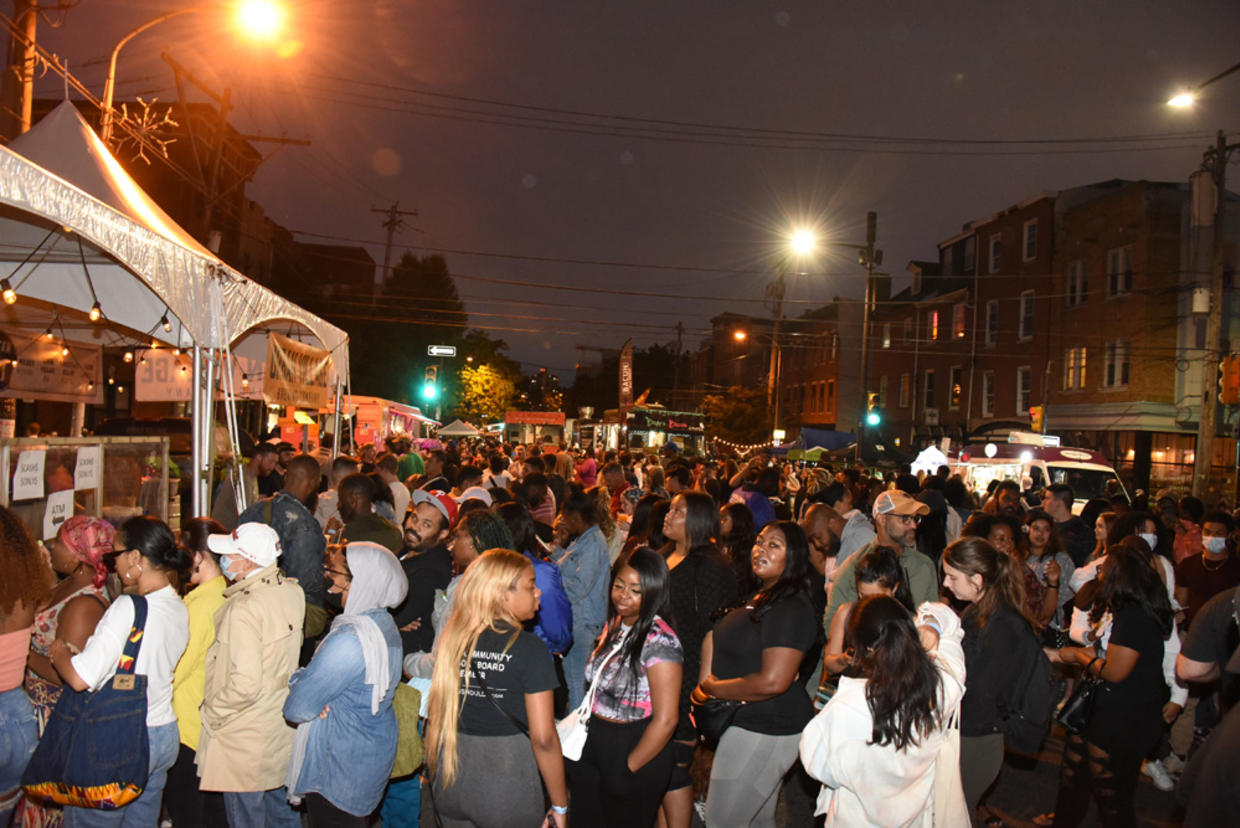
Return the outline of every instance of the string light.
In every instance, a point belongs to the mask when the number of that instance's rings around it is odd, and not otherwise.
[[[109,376],[107,380],[107,384],[110,385],[114,385],[115,381],[114,377]]]
[[[89,312],[89,319],[93,322],[98,322],[102,316],[102,310],[99,302],[95,300]]]
[[[714,442],[722,445],[739,453],[744,454],[757,450],[774,446],[774,441],[768,441],[761,443],[744,445],[736,443],[720,438],[713,438]]]
[[[18,297],[8,278],[5,278],[0,281],[0,291],[2,293],[4,303],[11,305],[16,303]]]
[[[160,323],[163,328],[165,332],[172,332],[172,324],[168,317],[166,313],[160,318]]]
[[[67,343],[62,343],[61,350],[60,352],[62,357],[68,357],[70,353]]]
[[[134,359],[134,353],[130,350],[124,351],[123,359],[125,363],[132,363]]]
[[[126,391],[125,390],[124,386],[117,386],[116,389],[117,394],[122,394]]]
[[[43,335],[45,339],[49,341],[54,338],[53,331],[50,325],[45,331]]]
[[[187,372],[187,368],[185,365],[181,365],[179,369],[179,371],[181,375],[185,375]]]
[[[87,390],[89,391],[93,391],[95,386],[93,380],[89,380],[87,386]]]
[[[14,357],[10,361],[11,366],[15,368],[19,366],[20,363],[18,358]]]
[[[250,384],[248,374],[243,372],[241,382],[243,390],[248,391]]]

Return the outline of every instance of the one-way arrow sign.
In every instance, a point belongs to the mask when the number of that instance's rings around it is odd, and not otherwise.
[[[429,345],[427,349],[428,356],[437,357],[456,357],[456,347],[448,345]]]

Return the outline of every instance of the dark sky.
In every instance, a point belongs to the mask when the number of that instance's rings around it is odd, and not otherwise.
[[[877,210],[886,269],[902,277],[908,259],[936,257],[936,242],[956,234],[963,224],[1044,192],[1116,177],[1185,181],[1217,128],[1240,130],[1240,72],[1217,83],[1193,112],[1173,112],[1162,104],[1177,87],[1202,81],[1240,60],[1240,3],[1230,0],[1183,2],[759,2],[750,0],[606,2],[317,0],[297,4],[284,57],[237,43],[219,20],[196,14],[162,24],[132,41],[120,55],[118,100],[138,94],[173,100],[172,73],[157,55],[165,49],[214,84],[232,87],[242,131],[309,138],[313,146],[283,148],[263,166],[249,192],[274,219],[310,241],[363,240],[381,262],[383,232],[369,207],[397,201],[422,213],[397,241],[418,251],[445,249],[473,323],[507,340],[528,371],[543,365],[569,379],[580,343],[614,347],[631,335],[639,345],[669,341],[683,320],[686,347],[696,347],[712,315],[725,309],[756,313],[788,228],[806,222],[838,242],[861,242],[866,210]],[[39,38],[99,93],[108,52],[124,32],[185,0],[82,0],[56,31],[44,26]],[[827,248],[789,280],[789,312],[861,292],[861,272],[851,251]],[[58,95],[60,83],[48,78],[38,92]],[[1090,143],[1013,143],[1086,137]],[[482,280],[520,280],[522,288]]]

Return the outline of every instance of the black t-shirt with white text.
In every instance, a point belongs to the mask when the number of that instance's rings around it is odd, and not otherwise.
[[[488,628],[479,635],[472,656],[473,667],[482,678],[495,702],[487,698],[476,675],[470,672],[468,661],[463,661],[461,667],[461,689],[462,701],[459,725],[460,732],[480,736],[505,736],[521,732],[498,708],[497,704],[511,716],[528,725],[524,695],[556,689],[559,685],[552,658],[545,644],[533,634],[523,630],[517,631],[515,639],[510,628],[500,633]],[[465,686],[466,675],[469,679],[468,695]]]

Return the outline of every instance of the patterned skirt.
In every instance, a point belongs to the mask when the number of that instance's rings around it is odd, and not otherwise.
[[[39,736],[42,736],[48,720],[60,696],[62,690],[61,686],[48,681],[27,669],[24,685],[34,707]],[[38,803],[23,796],[17,807],[12,824],[16,828],[59,828],[63,823],[63,811],[57,806]]]

